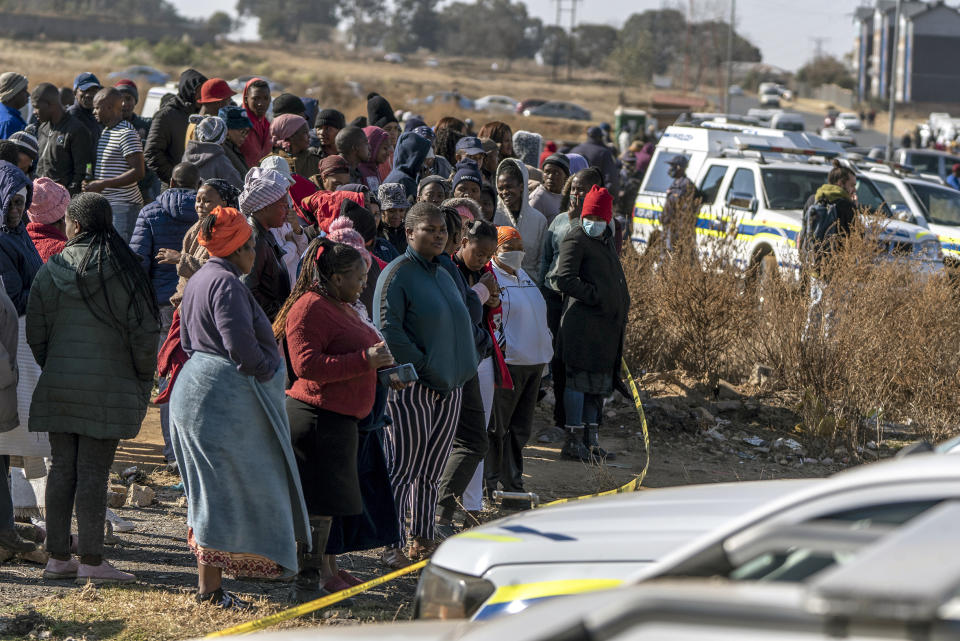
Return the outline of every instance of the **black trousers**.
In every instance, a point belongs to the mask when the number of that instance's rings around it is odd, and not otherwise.
[[[566,414],[564,404],[564,392],[566,380],[565,366],[560,355],[558,347],[560,323],[563,311],[563,296],[555,291],[546,287],[541,287],[541,292],[544,297],[547,307],[547,323],[553,337],[554,356],[550,363],[550,369],[555,400],[554,413],[554,424],[563,428],[566,424]]]
[[[451,521],[457,510],[459,499],[469,484],[479,464],[487,453],[489,445],[484,411],[478,376],[475,376],[464,384],[461,411],[454,438],[453,447],[443,472],[440,483],[437,515],[443,519]]]
[[[507,365],[514,385],[512,390],[497,388],[494,393],[492,420],[495,426],[492,432],[484,470],[485,481],[488,491],[496,490],[498,481],[504,491],[513,492],[523,492],[523,449],[530,438],[543,365]]]

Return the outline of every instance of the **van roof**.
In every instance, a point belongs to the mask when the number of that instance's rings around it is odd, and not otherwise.
[[[788,131],[761,127],[715,123],[705,123],[705,126],[697,127],[674,125],[667,128],[658,143],[658,148],[666,148],[688,152],[704,152],[709,156],[718,156],[730,148],[755,149],[767,148],[785,150],[795,150],[799,153],[819,152],[831,155],[842,153],[843,149],[839,144],[829,141],[809,132]]]

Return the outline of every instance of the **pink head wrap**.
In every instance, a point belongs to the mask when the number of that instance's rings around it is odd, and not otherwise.
[[[65,215],[70,199],[69,193],[66,188],[46,177],[42,177],[35,180],[33,186],[33,198],[27,214],[28,218],[31,222],[42,224],[52,224],[62,219]]]
[[[288,151],[289,147],[288,139],[299,131],[303,127],[307,126],[307,122],[303,117],[292,114],[283,114],[275,118],[270,125],[270,134],[274,147],[280,147]]]
[[[336,242],[348,245],[357,250],[361,255],[368,271],[371,267],[372,259],[370,253],[366,248],[362,236],[354,229],[352,221],[345,216],[340,216],[333,221],[328,228],[327,237]]]

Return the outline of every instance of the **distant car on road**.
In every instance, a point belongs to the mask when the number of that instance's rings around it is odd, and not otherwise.
[[[856,145],[856,139],[848,133],[844,132],[832,127],[825,127],[820,131],[820,135],[823,139],[837,143],[846,148],[852,147]]]
[[[780,98],[779,94],[774,92],[775,93],[769,93],[761,94],[759,98],[759,103],[761,107],[769,107],[778,108],[780,105]]]
[[[841,131],[849,131],[858,132],[862,130],[862,123],[857,114],[850,112],[842,112],[836,117],[834,126]]]
[[[475,109],[479,111],[489,111],[494,112],[515,113],[518,102],[514,99],[507,96],[497,95],[488,95],[480,98],[474,101]]]
[[[401,64],[405,62],[405,58],[402,54],[396,53],[388,53],[383,56],[383,60],[389,63],[394,64]]]
[[[439,67],[440,63],[439,62],[436,58],[430,57],[432,58],[428,58],[424,61],[424,65],[428,67]]]
[[[531,109],[526,109],[522,114],[526,116],[532,116],[567,119],[578,120],[591,120],[591,112],[582,107],[572,103],[560,101],[552,101]]]
[[[412,100],[410,104],[424,104],[428,105],[439,104],[456,104],[463,110],[474,110],[474,101],[456,92],[444,91],[446,92],[438,92],[429,95],[424,98]]]
[[[739,85],[730,85],[728,89],[728,94],[731,96],[743,96],[744,92],[743,88]]]
[[[234,91],[238,93],[242,93],[247,83],[253,78],[259,78],[267,82],[268,85],[272,94],[278,94],[284,90],[284,85],[272,81],[261,75],[243,75],[228,81],[227,82],[228,86]]]
[[[170,79],[170,75],[155,68],[145,65],[134,65],[122,70],[109,73],[107,78],[113,80],[128,78],[135,81],[140,80],[152,86],[163,85]]]
[[[540,106],[544,104],[549,101],[543,99],[526,99],[519,102],[516,107],[516,112],[519,114],[523,114],[526,110],[534,108]]]

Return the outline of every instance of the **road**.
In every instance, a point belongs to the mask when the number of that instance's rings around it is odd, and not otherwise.
[[[859,146],[868,147],[878,145],[886,145],[887,135],[878,131],[866,129],[853,135]],[[825,116],[825,112],[818,113],[801,111],[787,107],[785,111],[799,114],[803,117],[807,131],[819,132],[823,125],[823,120]],[[732,96],[730,102],[732,112],[745,115],[750,108],[760,108],[758,98],[751,96]]]

